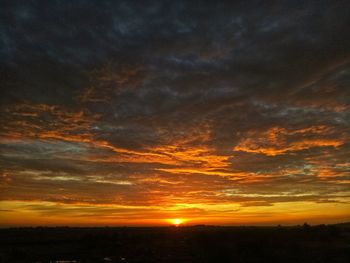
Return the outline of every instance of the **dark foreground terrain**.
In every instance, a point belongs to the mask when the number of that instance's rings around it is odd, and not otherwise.
[[[223,227],[205,226],[183,227],[143,228],[133,228],[129,227],[119,228],[25,228],[0,229],[0,263],[31,262],[183,262],[290,262],[296,263],[309,262],[333,262],[346,263],[350,262],[350,229],[348,224],[342,225],[321,226],[273,227]]]

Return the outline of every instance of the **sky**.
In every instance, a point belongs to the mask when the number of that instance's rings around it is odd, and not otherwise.
[[[174,217],[182,219],[184,224],[251,225],[300,224],[306,222],[314,224],[350,221],[350,5],[348,1],[128,1],[2,1],[0,12],[0,226],[71,225],[168,225]]]

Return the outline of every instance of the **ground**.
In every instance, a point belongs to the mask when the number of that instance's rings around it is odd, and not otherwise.
[[[66,227],[48,228],[39,227],[35,228],[13,228],[0,230],[0,263],[31,262],[57,262],[65,260],[69,262],[238,262],[306,262],[310,263],[315,262],[350,262],[350,225],[330,225],[310,226],[306,224],[302,226],[286,227],[282,226],[272,227],[229,227],[207,226],[143,228],[124,227],[114,228],[109,227],[99,228],[70,228]]]

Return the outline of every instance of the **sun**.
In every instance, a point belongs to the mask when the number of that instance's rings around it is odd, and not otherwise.
[[[183,219],[179,218],[173,218],[175,219],[171,219],[171,223],[176,226],[182,225],[181,224],[185,221]]]

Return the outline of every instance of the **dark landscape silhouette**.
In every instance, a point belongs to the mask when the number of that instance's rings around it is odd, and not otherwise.
[[[203,225],[178,227],[106,227],[90,228],[56,227],[13,228],[0,230],[0,263],[17,262],[153,262],[292,262],[308,262],[331,262],[346,263],[350,261],[350,224],[309,226],[305,224],[301,226],[254,227],[250,226],[235,227],[207,226]]]

